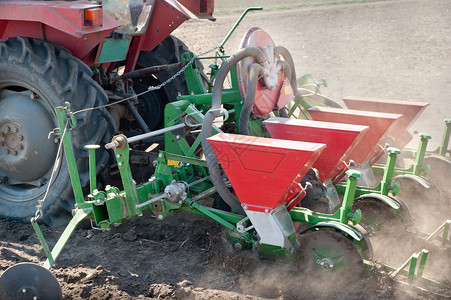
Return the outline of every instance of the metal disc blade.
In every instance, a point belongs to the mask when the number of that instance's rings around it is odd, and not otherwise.
[[[33,263],[19,263],[7,269],[0,277],[0,299],[45,299],[54,300],[62,299],[62,293],[61,288],[55,276],[50,271],[45,268]]]

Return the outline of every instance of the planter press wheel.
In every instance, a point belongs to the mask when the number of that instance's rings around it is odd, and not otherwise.
[[[342,234],[331,229],[319,229],[321,230],[310,231],[302,235],[301,234],[300,245],[298,260],[298,267],[313,278],[323,279],[328,282],[334,284],[356,279],[362,274],[364,269],[363,258],[356,245],[348,238]]]
[[[400,193],[394,198],[403,200],[409,208],[413,223],[417,229],[426,232],[432,232],[443,223],[443,221],[450,217],[451,213],[451,207],[449,204],[449,200],[444,193],[439,190],[432,181],[429,182],[430,187],[426,188],[417,182],[409,178],[403,177],[399,177],[394,179],[400,183]]]
[[[358,209],[360,209],[362,213],[362,218],[359,223],[371,236],[376,234],[385,236],[388,235],[396,235],[403,234],[406,227],[401,216],[392,208],[385,204],[375,199],[368,198],[366,199],[361,199],[354,202],[353,207],[353,214]],[[408,217],[406,217],[407,222]]]
[[[430,164],[430,171],[426,177],[432,181],[436,186],[440,190],[446,193],[447,198],[451,198],[451,186],[449,182],[449,174],[451,174],[451,161],[445,157],[437,156],[426,156],[424,159],[423,165]]]
[[[0,277],[0,299],[12,299],[17,300],[21,299],[26,300],[30,299],[37,300],[43,299],[48,300],[57,300],[62,299],[62,293],[61,288],[56,278],[48,269],[33,263],[19,263],[7,269]]]

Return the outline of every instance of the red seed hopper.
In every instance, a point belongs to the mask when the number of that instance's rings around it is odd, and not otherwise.
[[[429,104],[426,102],[415,102],[391,100],[377,99],[358,97],[347,97],[343,99],[343,101],[349,109],[390,113],[402,114],[402,116],[390,129],[388,135],[395,141],[396,145],[391,145],[402,149],[411,141],[412,137],[407,131],[414,122]]]
[[[357,165],[372,161],[374,157],[381,153],[382,149],[380,145],[387,135],[389,128],[403,115],[355,110],[324,107],[311,107],[309,112],[313,120],[328,122],[344,123],[349,124],[370,126],[369,127],[368,131],[354,149],[349,155],[350,159],[354,160]]]
[[[299,183],[326,146],[322,144],[240,135],[221,133],[208,139],[221,164],[245,210],[261,212],[268,212],[282,205],[288,204],[292,198],[300,192]]]
[[[361,140],[370,127],[366,126],[307,120],[282,118],[275,117],[264,121],[265,127],[273,138],[326,144],[326,148],[312,166],[318,170],[320,178],[323,182],[334,178],[346,168],[346,163],[349,159],[349,155]]]

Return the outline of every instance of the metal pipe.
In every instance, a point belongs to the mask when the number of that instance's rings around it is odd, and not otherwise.
[[[242,20],[249,11],[256,10],[263,10],[263,8],[261,7],[250,7],[245,10],[240,17],[233,26],[231,30],[229,31],[227,35],[224,39],[219,46],[219,48],[223,48],[223,47],[232,34],[236,29],[239,25]]]
[[[159,130],[153,131],[143,134],[127,138],[127,142],[129,143],[133,143],[139,141],[159,135],[175,130],[182,128],[186,126],[184,123],[180,123],[182,124],[179,124],[164,128]],[[119,144],[116,140],[105,145],[105,148],[108,149],[116,148]]]
[[[149,131],[149,129],[146,123],[134,105],[131,101],[127,101],[127,105],[130,111],[137,122],[140,128],[146,133],[150,132]]]
[[[162,65],[149,67],[129,72],[122,75],[113,79],[113,81],[116,81],[120,79],[133,79],[131,80],[137,79],[154,74],[166,71],[183,68],[188,62],[189,61],[184,61],[186,62],[181,62],[172,64]]]
[[[90,185],[90,193],[93,194],[94,190],[97,189],[96,178],[96,167],[95,150],[101,147],[99,146],[101,145],[86,145],[84,148],[88,150],[89,156],[89,165]]]
[[[180,123],[182,124],[179,124],[171,126],[165,128],[139,135],[128,138],[127,139],[128,143],[133,143],[148,138],[163,134],[171,131],[183,128],[186,126],[184,123]]]
[[[190,187],[202,182],[206,181],[206,180],[210,179],[210,176],[206,176],[208,177],[205,177],[195,181],[188,184],[188,187]]]
[[[167,198],[167,194],[165,193],[162,194],[156,197],[142,203],[138,205],[136,205],[136,208],[139,209],[145,206],[153,203],[165,198],[166,196]]]

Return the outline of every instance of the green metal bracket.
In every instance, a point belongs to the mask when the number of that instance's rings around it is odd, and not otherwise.
[[[50,249],[37,222],[37,218],[32,218],[31,221],[33,227],[35,231],[47,257],[46,261],[44,263],[43,267],[50,269],[54,262],[59,256],[62,250],[66,244],[78,224],[83,220],[87,218],[91,215],[91,211],[82,209],[75,209],[75,213],[73,217],[58,240],[51,252]]]
[[[390,274],[393,277],[395,277],[403,271],[409,265],[409,269],[407,273],[407,283],[411,285],[413,282],[415,278],[422,278],[423,273],[429,252],[428,250],[423,249],[421,252],[412,254],[412,256],[403,264],[397,269]],[[417,274],[415,274],[415,272],[419,257],[420,261]]]
[[[342,205],[338,211],[340,214],[339,221],[344,224],[347,224],[351,217],[351,212],[354,198],[358,179],[361,175],[360,171],[353,170],[349,170],[345,173],[348,175],[348,178],[345,191]]]
[[[451,225],[451,220],[446,220],[443,224],[438,227],[435,231],[425,238],[426,241],[428,241],[439,234],[441,230],[443,230],[443,234],[441,238],[441,242],[442,246],[445,246],[450,242],[451,238],[449,238],[450,227]]]
[[[341,206],[335,213],[330,215],[316,212],[310,210],[306,208],[299,207],[295,207],[291,209],[289,213],[293,221],[293,222],[306,223],[312,226],[322,222],[337,222],[346,226],[351,218],[354,225],[358,224],[361,218],[361,213],[359,209],[355,213],[351,213],[354,200],[355,193],[357,181],[361,174],[361,172],[356,170],[349,170],[345,173],[348,175],[348,182],[347,180],[343,201]]]
[[[136,184],[132,176],[130,167],[129,162],[129,153],[130,149],[126,138],[123,137],[125,144],[123,148],[118,147],[114,149],[115,156],[117,161],[120,174],[121,178],[124,188],[127,200],[125,201],[126,213],[126,217],[129,218],[136,215],[140,215],[142,212],[137,206],[139,203],[138,196],[136,188]]]
[[[92,195],[97,188],[96,173],[96,167],[95,150],[101,147],[98,145],[86,145],[85,147],[89,152],[89,166],[90,186],[90,192]]]
[[[424,165],[424,158],[426,154],[426,150],[428,143],[429,139],[431,139],[430,135],[422,133],[420,136],[420,141],[417,151],[413,150],[409,151],[405,150],[402,151],[403,156],[408,156],[415,157],[415,161],[410,167],[406,169],[398,168],[394,167],[392,174],[393,176],[402,175],[413,175],[418,176],[422,175],[427,176],[430,169],[430,165]],[[386,170],[386,165],[381,165],[375,164],[372,168],[375,174],[380,174]]]
[[[184,73],[189,94],[191,95],[196,94],[202,94],[207,93],[207,89],[206,91],[205,86],[203,83],[203,80],[197,67],[197,65],[195,62],[185,69]],[[181,54],[181,61],[184,62],[188,62],[194,58],[194,54],[191,52],[186,52]]]
[[[416,157],[413,170],[413,174],[419,176],[424,169],[423,168],[424,157],[425,157],[428,140],[431,139],[431,136],[427,134],[421,132],[420,137],[420,143],[418,151]]]
[[[272,259],[276,259],[282,261],[289,262],[293,262],[297,259],[294,253],[283,247],[271,245],[269,244],[264,244],[256,243],[255,247],[261,257],[264,257]]]
[[[439,155],[444,156],[449,152],[448,148],[450,139],[451,131],[451,119],[446,119],[444,120],[445,124],[445,127],[443,135],[439,149]]]
[[[356,186],[355,196],[359,197],[360,196],[373,193],[382,194],[380,195],[388,196],[388,194],[391,190],[392,195],[395,196],[399,193],[400,188],[400,184],[398,182],[393,185],[391,185],[392,180],[395,173],[395,168],[397,157],[401,152],[398,148],[389,147],[387,150],[388,154],[387,161],[383,168],[383,178],[377,186],[373,187]],[[345,183],[340,182],[336,184],[336,189],[339,194],[344,194],[346,190]],[[382,170],[382,165],[379,169],[377,170]],[[373,170],[375,169],[373,166]]]
[[[263,8],[261,7],[250,7],[245,10],[240,17],[236,22],[232,28],[228,33],[219,46],[220,50],[222,50],[225,44],[236,29],[238,27],[242,20],[248,12],[255,10],[263,10]]]
[[[84,198],[80,180],[72,144],[69,133],[67,131],[76,126],[75,118],[72,112],[70,112],[70,104],[66,101],[66,106],[62,106],[56,107],[56,112],[59,126],[59,130],[62,135],[62,140],[65,156],[68,166],[69,172],[74,194],[75,200],[78,205],[84,202]]]
[[[388,156],[384,174],[383,178],[381,182],[381,186],[380,193],[383,195],[388,196],[389,191],[391,191],[394,197],[399,191],[400,186],[399,183],[398,183],[393,186],[391,184],[396,163],[397,157],[397,155],[401,155],[401,151],[396,148],[391,147],[387,148]]]

